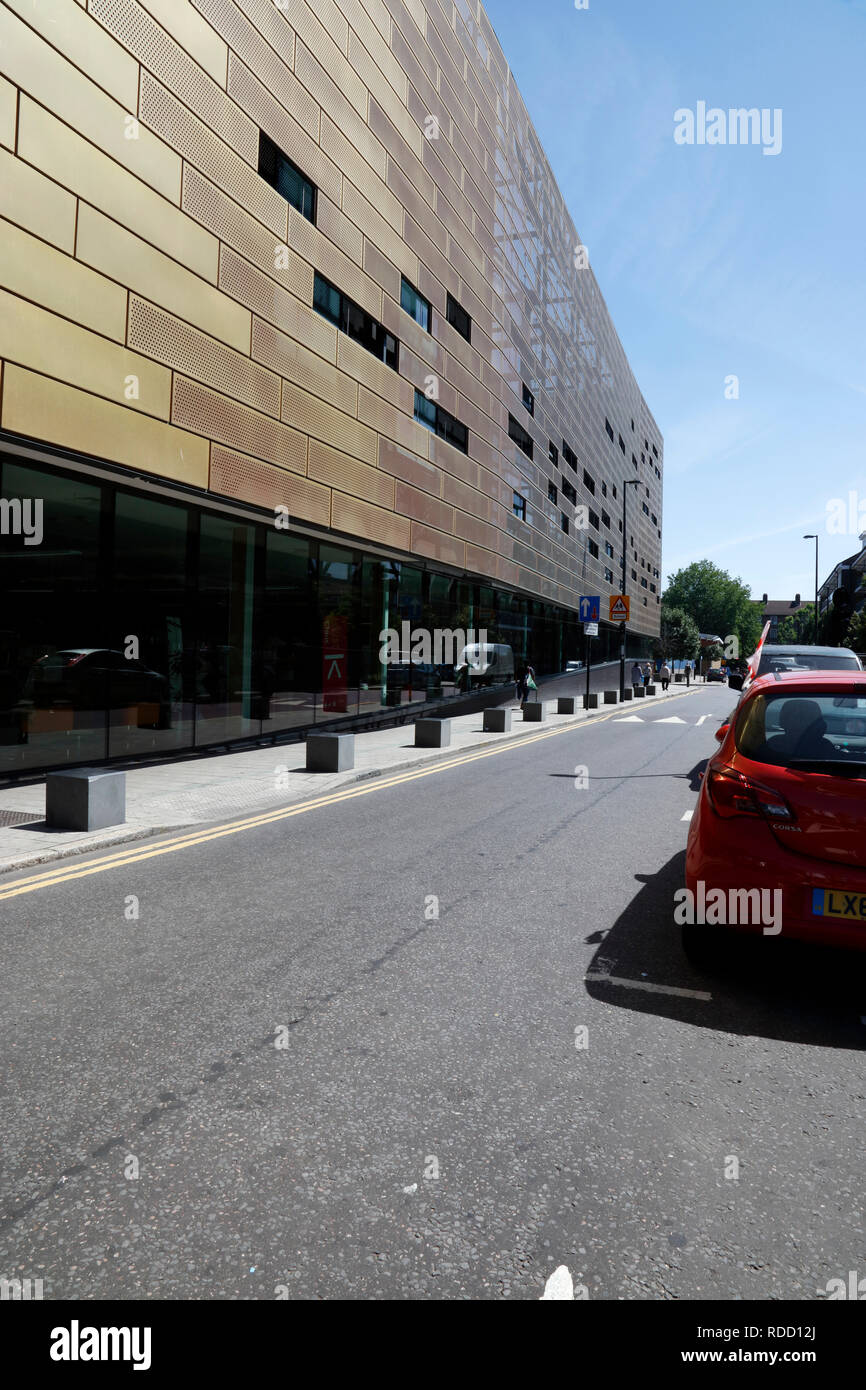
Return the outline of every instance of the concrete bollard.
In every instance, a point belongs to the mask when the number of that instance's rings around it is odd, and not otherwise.
[[[684,679],[684,673],[679,671],[674,673],[674,683],[681,683]]]
[[[619,693],[615,690],[605,690],[603,693],[603,703],[613,705],[617,704],[619,699]]]
[[[526,703],[523,710],[524,722],[544,722],[546,717],[546,706],[542,701]]]
[[[51,828],[72,831],[92,831],[125,824],[125,774],[121,772],[106,772],[92,767],[47,774],[46,782],[46,823]]]
[[[656,695],[657,691],[656,684],[651,683],[646,686],[646,692],[648,696],[652,696]]]
[[[597,709],[599,706],[599,694],[596,692],[592,692],[583,695],[583,707],[586,709]]]
[[[415,721],[415,747],[424,748],[445,748],[450,746],[451,738],[451,718],[442,719],[428,718]]]
[[[634,695],[634,691],[632,687],[627,685],[624,689],[623,694],[623,700],[628,701],[632,700]]]
[[[635,698],[645,698],[646,694],[646,688],[643,686],[635,686],[634,689],[634,694]]]
[[[512,731],[512,723],[513,711],[509,709],[497,709],[485,709],[483,713],[483,732],[506,733]]]
[[[572,715],[575,713],[575,708],[576,702],[574,697],[558,697],[557,704],[557,713]]]
[[[330,734],[322,733],[308,735],[306,742],[306,771],[333,773],[354,769],[354,734]]]

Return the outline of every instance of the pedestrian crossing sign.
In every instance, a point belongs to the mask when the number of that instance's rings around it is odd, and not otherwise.
[[[628,596],[624,595],[611,595],[609,599],[609,620],[612,622],[628,622],[630,614],[630,601]]]

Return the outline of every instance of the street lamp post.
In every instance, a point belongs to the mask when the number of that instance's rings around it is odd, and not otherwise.
[[[639,486],[639,479],[623,480],[622,551],[622,595],[626,596],[626,551],[627,547],[626,508],[627,486]],[[624,701],[625,691],[626,630],[627,625],[624,621],[620,626],[620,701]]]
[[[815,645],[818,646],[818,578],[819,574],[818,559],[818,544],[819,538],[817,534],[811,533],[803,536],[804,539],[815,539],[815,589],[814,612],[814,633]]]

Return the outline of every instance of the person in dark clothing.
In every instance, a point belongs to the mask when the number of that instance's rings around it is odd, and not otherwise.
[[[692,670],[691,664],[687,662],[685,666],[685,678],[687,686],[690,685]]]
[[[529,663],[525,663],[521,676],[517,684],[517,692],[520,703],[520,708],[523,709],[530,698],[530,693],[537,689],[534,669]]]

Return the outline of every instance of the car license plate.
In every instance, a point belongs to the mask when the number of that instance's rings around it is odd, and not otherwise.
[[[812,894],[812,911],[814,915],[854,921],[866,921],[866,895],[858,892],[850,893],[844,890],[827,890],[813,889]]]

